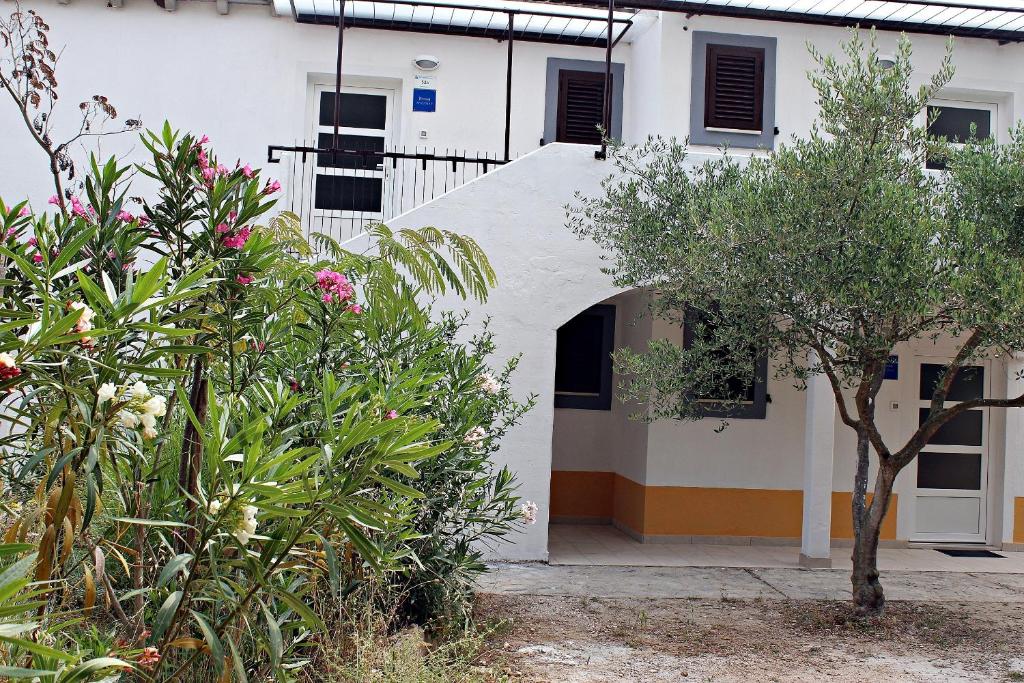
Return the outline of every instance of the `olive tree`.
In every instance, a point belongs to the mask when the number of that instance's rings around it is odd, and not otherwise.
[[[734,377],[752,377],[756,361],[766,353],[777,376],[789,378],[801,390],[814,375],[827,375],[842,423],[856,433],[854,500],[853,599],[859,614],[878,614],[885,606],[877,568],[878,539],[896,478],[944,424],[971,408],[1024,406],[1024,395],[949,403],[946,399],[960,371],[978,359],[1024,347],[1024,127],[1012,133],[1009,144],[972,140],[961,146],[927,136],[926,104],[952,77],[950,52],[923,85],[914,85],[909,40],[902,38],[894,64],[880,61],[875,43],[853,32],[839,59],[811,50],[817,66],[810,76],[821,111],[806,138],[794,138],[766,155],[745,160],[723,155],[699,163],[686,159],[686,145],[660,139],[612,150],[617,172],[604,182],[602,197],[578,199],[569,211],[569,227],[608,250],[608,270],[618,285],[650,289],[653,316],[694,326],[693,345],[654,340],[643,353],[618,352],[618,369],[629,376],[626,393],[647,403],[647,418],[699,418],[698,396],[723,396],[724,409],[740,404]],[[898,344],[952,338],[957,348],[936,384],[925,419],[906,441],[881,432],[876,419],[876,402],[888,359]],[[942,173],[925,170],[928,159],[945,161]]]

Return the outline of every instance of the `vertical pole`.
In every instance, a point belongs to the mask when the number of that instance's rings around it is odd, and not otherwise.
[[[510,11],[508,15],[507,52],[506,93],[505,122],[504,145],[504,159],[506,162],[510,160],[510,135],[512,96],[513,51],[514,37],[514,19],[515,13]]]
[[[605,159],[607,155],[607,145],[606,140],[611,134],[611,105],[612,101],[611,72],[614,19],[614,0],[608,0],[608,10],[606,36],[606,43],[603,111],[602,124],[604,131],[600,150],[594,155],[599,159]]]
[[[338,38],[336,64],[333,130],[333,141],[332,145],[335,150],[339,148],[339,134],[341,103],[341,89],[342,63],[344,39],[344,17],[346,0],[339,0],[338,29]]]

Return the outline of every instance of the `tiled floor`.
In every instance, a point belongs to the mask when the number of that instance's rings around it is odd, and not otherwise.
[[[611,526],[552,524],[549,531],[549,563],[559,565],[604,565],[625,566],[798,568],[799,548],[794,546],[728,545],[689,543],[640,543]],[[997,551],[1001,558],[955,558],[931,549],[883,549],[879,549],[879,566],[881,570],[1024,573],[1024,553]],[[850,552],[848,548],[832,548],[833,568],[851,568]]]

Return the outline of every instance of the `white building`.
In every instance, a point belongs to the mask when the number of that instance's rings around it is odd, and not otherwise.
[[[749,415],[719,434],[715,417],[690,423],[629,421],[606,356],[611,347],[643,345],[651,336],[682,339],[682,331],[636,315],[644,309],[643,293],[617,291],[600,271],[599,253],[565,229],[565,206],[577,191],[593,195],[610,166],[595,157],[594,123],[602,120],[607,10],[538,3],[350,0],[346,8],[339,149],[369,151],[368,155],[320,155],[282,148],[270,151],[286,190],[284,207],[300,214],[307,226],[347,240],[369,220],[386,219],[392,227],[440,226],[475,236],[492,260],[501,282],[476,319],[490,314],[501,354],[523,354],[515,389],[539,394],[538,406],[506,441],[500,453],[521,479],[521,495],[540,504],[542,521],[497,553],[507,558],[546,559],[548,521],[612,523],[641,540],[791,544],[811,566],[827,564],[831,547],[851,539],[850,502],[855,461],[853,432],[838,422],[830,393],[817,383],[805,393],[772,378],[752,399]],[[854,21],[879,26],[882,50],[893,50],[899,29],[909,30],[920,77],[937,68],[950,34],[954,34],[956,75],[939,102],[951,129],[988,131],[999,139],[1022,114],[1024,103],[1024,5],[984,9],[955,3],[799,0],[791,2],[633,0],[632,9],[617,9],[613,26],[611,133],[633,142],[652,134],[690,136],[697,159],[727,141],[734,153],[745,153],[806,132],[815,114],[807,43],[834,53]],[[107,95],[122,113],[156,127],[162,120],[209,135],[220,155],[266,165],[269,148],[332,147],[337,2],[262,3],[183,0],[71,0],[65,4],[30,3],[51,25],[54,44],[65,46],[59,67],[68,126],[74,125],[75,104],[98,92]],[[953,542],[1024,548],[1024,413],[991,409],[971,415],[940,447],[900,474],[882,543]],[[917,427],[921,381],[951,352],[948,346],[923,343],[900,348],[879,400],[885,432],[894,437]],[[10,106],[0,106],[0,185],[5,197],[27,196],[40,206],[50,192],[45,166]],[[1024,360],[990,358],[963,391],[993,396],[1021,393],[1014,379]],[[103,153],[138,154],[134,139],[104,138]],[[512,50],[507,40],[509,16],[513,17]]]

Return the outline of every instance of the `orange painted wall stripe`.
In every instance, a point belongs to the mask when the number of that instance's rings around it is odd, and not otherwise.
[[[551,511],[553,517],[586,518],[609,518],[639,534],[677,536],[727,536],[797,538],[801,535],[802,509],[802,490],[790,490],[660,486],[645,486],[615,473],[552,471]],[[832,496],[832,538],[852,538],[851,503],[852,493],[835,491]],[[883,525],[881,539],[891,540],[896,538],[896,496]],[[1018,518],[1024,515],[1024,499],[1018,499]],[[1017,526],[1024,529],[1024,523]]]
[[[550,513],[552,517],[590,518],[608,520],[612,518],[614,493],[614,474],[610,472],[551,471],[551,492]]]
[[[1015,497],[1014,502],[1014,518],[1013,543],[1024,543],[1024,497]]]

